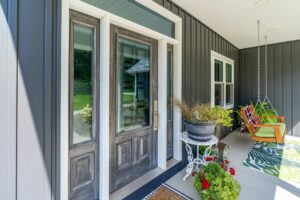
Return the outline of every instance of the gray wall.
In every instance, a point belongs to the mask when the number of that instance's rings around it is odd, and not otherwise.
[[[0,91],[0,199],[16,199],[16,125],[16,100],[17,68],[17,63],[15,43],[17,38],[17,17],[16,13],[17,5],[15,0],[0,0],[0,86],[1,84]]]
[[[183,19],[183,61],[182,65],[183,91],[183,98],[192,101],[210,102],[210,84],[211,78],[210,74],[211,70],[210,59],[210,51],[213,50],[234,60],[235,64],[235,99],[237,99],[239,57],[239,49],[237,48],[197,19],[171,1],[167,0],[153,0],[158,3]]]
[[[169,0],[153,0],[183,19],[183,47],[182,51],[183,55],[182,64],[182,97],[190,102],[199,102],[210,103],[211,63],[210,57],[211,49],[234,60],[235,80],[235,108],[238,104],[239,66],[239,49],[226,40],[197,19],[171,1]],[[222,132],[223,137],[232,130],[223,128]]]
[[[0,157],[1,163],[0,171],[1,175],[0,182],[0,199],[42,199],[44,200],[51,199],[55,196],[56,176],[55,166],[57,163],[55,157],[57,148],[55,140],[56,134],[56,107],[54,103],[54,98],[57,98],[54,88],[58,87],[56,84],[58,60],[57,53],[59,39],[57,33],[59,25],[57,15],[59,7],[58,0],[25,0],[0,0],[0,31],[1,51],[0,55],[1,65],[0,81],[2,86],[0,100],[1,119],[0,132],[1,136],[0,145]]]
[[[279,113],[279,115],[284,115],[286,119],[288,134],[296,136],[300,136],[300,61],[300,40],[296,41],[293,41],[268,45],[268,61],[267,59],[268,67],[268,95],[271,101]],[[251,100],[256,103],[257,97],[257,47],[240,50],[240,67],[239,74],[240,78],[239,95],[239,104],[242,105],[249,103]],[[261,61],[262,71],[261,73],[262,97],[265,97],[265,67],[264,46],[261,49]]]

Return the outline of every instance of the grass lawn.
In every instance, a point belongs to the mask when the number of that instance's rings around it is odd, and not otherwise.
[[[87,104],[90,104],[91,106],[92,100],[92,96],[90,95],[76,95],[75,97],[74,95],[73,104],[74,110],[80,110],[84,108]]]
[[[134,94],[123,94],[123,101],[125,104],[129,104],[133,103],[134,99]]]

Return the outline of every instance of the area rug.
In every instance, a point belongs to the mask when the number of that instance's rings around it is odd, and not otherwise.
[[[288,137],[287,135],[284,146],[274,143],[257,142],[252,148],[242,163],[243,165],[248,167],[270,175],[275,176],[287,182],[288,182],[296,187],[300,188],[300,141],[298,138]]]
[[[146,196],[143,200],[192,200],[192,199],[183,194],[171,187],[165,184],[163,184],[160,186],[152,192]]]

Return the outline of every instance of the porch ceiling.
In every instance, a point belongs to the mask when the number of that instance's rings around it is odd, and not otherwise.
[[[189,12],[194,16],[239,48],[244,48],[257,46],[257,20],[261,20],[261,44],[265,43],[263,35],[268,34],[268,43],[275,43],[293,40],[300,39],[300,0],[247,0],[249,1],[231,0],[224,1],[218,0],[173,0],[173,2],[177,4]]]

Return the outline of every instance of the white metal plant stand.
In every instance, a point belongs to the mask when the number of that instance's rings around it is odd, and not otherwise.
[[[183,132],[181,136],[181,140],[185,143],[185,147],[187,152],[187,156],[188,162],[186,170],[186,174],[183,179],[184,182],[188,176],[189,177],[191,174],[195,165],[195,170],[199,170],[200,166],[202,165],[206,165],[207,163],[206,159],[210,154],[213,145],[214,145],[218,143],[218,139],[216,136],[212,136],[211,140],[205,142],[201,142],[193,140],[189,138],[187,132]],[[202,160],[199,156],[199,146],[207,146],[207,147],[202,158]],[[194,157],[191,146],[189,145],[196,145],[197,147],[197,155],[195,159]]]

